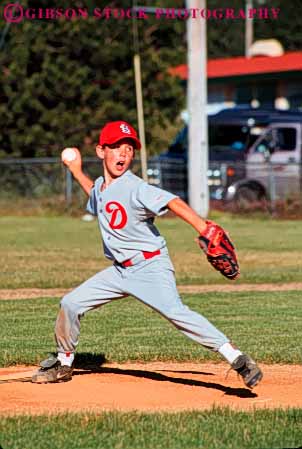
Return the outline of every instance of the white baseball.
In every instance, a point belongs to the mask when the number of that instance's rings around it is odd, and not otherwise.
[[[62,153],[61,156],[62,160],[65,161],[70,162],[76,159],[77,155],[76,151],[72,148],[65,148]]]

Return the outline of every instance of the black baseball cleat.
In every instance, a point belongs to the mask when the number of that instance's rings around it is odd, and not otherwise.
[[[32,383],[54,383],[70,381],[72,379],[73,367],[62,365],[60,361],[55,357],[50,357],[40,363],[40,369],[33,374],[32,379]]]
[[[251,389],[255,387],[261,380],[263,376],[263,373],[257,365],[255,361],[251,359],[251,357],[245,354],[241,354],[243,355],[238,356],[231,366],[242,378],[246,386]]]

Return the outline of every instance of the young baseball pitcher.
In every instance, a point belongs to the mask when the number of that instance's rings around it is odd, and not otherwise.
[[[69,381],[72,377],[74,356],[80,333],[80,320],[86,312],[104,305],[113,300],[131,295],[158,312],[168,320],[185,335],[210,350],[220,353],[239,374],[247,387],[254,388],[262,378],[262,372],[252,359],[231,344],[228,338],[204,317],[183,304],[176,287],[174,269],[168,253],[165,240],[154,225],[154,218],[170,210],[191,225],[198,233],[198,243],[215,269],[230,279],[235,279],[240,273],[233,245],[223,229],[213,222],[203,220],[183,201],[171,193],[150,185],[129,171],[136,150],[141,148],[141,144],[133,127],[125,121],[114,121],[106,124],[101,131],[96,151],[97,156],[102,160],[104,173],[94,182],[82,172],[81,154],[77,148],[65,149],[62,154],[62,160],[89,197],[87,210],[97,217],[102,238],[105,256],[113,261],[113,265],[95,275],[63,297],[55,326],[55,338],[57,346],[57,357],[52,357],[40,363],[40,369],[32,376],[32,383],[43,383]]]

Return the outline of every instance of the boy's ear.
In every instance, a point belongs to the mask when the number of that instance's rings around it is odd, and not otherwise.
[[[104,150],[102,146],[101,145],[97,145],[96,148],[96,152],[97,156],[101,159],[104,159]]]

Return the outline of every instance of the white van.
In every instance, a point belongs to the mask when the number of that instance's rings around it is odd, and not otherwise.
[[[225,198],[229,201],[247,201],[260,200],[265,198],[271,201],[282,200],[292,197],[296,197],[302,194],[302,173],[301,169],[302,155],[302,122],[284,122],[273,122],[269,125],[248,150],[246,154],[245,165],[245,178],[237,181],[237,182],[228,186]]]

